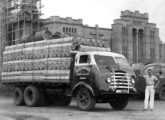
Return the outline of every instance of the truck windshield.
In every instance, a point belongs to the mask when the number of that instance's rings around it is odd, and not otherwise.
[[[115,63],[114,58],[110,56],[94,55],[95,60],[97,65],[114,65]]]
[[[115,57],[116,64],[117,62],[119,65],[130,66],[126,58],[122,57]]]

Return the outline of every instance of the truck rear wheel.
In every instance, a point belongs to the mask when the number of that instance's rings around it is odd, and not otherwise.
[[[158,95],[161,100],[165,100],[165,87],[162,87],[160,90],[159,94]]]
[[[33,107],[38,105],[39,103],[39,97],[40,97],[39,93],[39,89],[37,87],[33,86],[30,86],[26,87],[26,88],[24,92],[24,96],[25,104],[30,107]]]
[[[24,88],[22,87],[16,87],[14,91],[14,96],[13,94],[14,99],[14,103],[17,107],[18,106],[24,105]]]
[[[96,101],[94,97],[89,90],[83,87],[84,88],[80,88],[77,93],[76,97],[76,101],[78,106],[81,110],[87,110],[88,111],[92,109],[92,107],[93,109],[96,103]]]
[[[116,95],[110,100],[109,104],[110,102],[111,107],[115,110],[122,110],[126,107],[128,103],[129,97],[128,95]]]

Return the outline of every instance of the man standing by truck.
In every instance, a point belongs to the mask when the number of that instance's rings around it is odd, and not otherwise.
[[[159,81],[156,76],[152,75],[152,70],[150,69],[148,69],[148,75],[144,75],[146,83],[145,94],[144,106],[144,110],[145,112],[148,108],[148,104],[150,106],[150,110],[153,111],[154,107],[154,100],[155,92],[155,88],[157,85]]]

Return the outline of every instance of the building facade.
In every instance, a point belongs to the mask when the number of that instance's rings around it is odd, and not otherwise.
[[[110,41],[111,37],[111,29],[105,28],[101,28],[97,25],[94,26],[96,27],[91,27],[87,25],[83,25],[83,20],[81,19],[72,19],[71,17],[63,18],[62,18],[58,16],[53,16],[47,19],[42,20],[43,24],[43,29],[49,30],[52,34],[56,36],[57,35],[66,35],[76,37],[90,38],[95,39],[100,39]]]
[[[114,24],[112,24],[112,50],[115,52],[121,53],[126,56],[130,63],[141,63],[156,62],[163,61],[163,44],[160,40],[159,35],[159,30],[154,23],[149,23],[149,21],[148,14],[146,13],[142,14],[138,12],[140,11],[131,12],[133,11],[126,10],[121,12],[121,18],[119,19],[114,20]]]

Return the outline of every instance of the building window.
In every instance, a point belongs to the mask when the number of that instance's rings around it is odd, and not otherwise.
[[[138,21],[133,21],[133,24],[139,26],[143,25],[142,24],[142,22]]]
[[[63,27],[63,32],[71,36],[75,36],[76,34],[76,28]]]
[[[63,32],[65,32],[65,27],[63,27]]]
[[[68,32],[68,28],[66,26],[66,31],[64,32]]]

